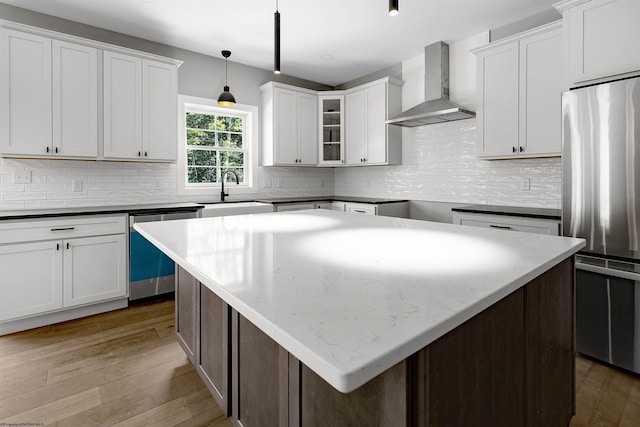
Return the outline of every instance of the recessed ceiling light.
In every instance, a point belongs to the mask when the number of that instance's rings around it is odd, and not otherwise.
[[[333,55],[329,54],[324,54],[319,57],[323,60],[331,60],[333,59]]]

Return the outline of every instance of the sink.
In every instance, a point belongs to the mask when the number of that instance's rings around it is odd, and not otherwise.
[[[212,217],[236,215],[270,212],[274,211],[272,204],[259,202],[225,202],[223,203],[203,203],[204,207],[203,212],[203,218]]]

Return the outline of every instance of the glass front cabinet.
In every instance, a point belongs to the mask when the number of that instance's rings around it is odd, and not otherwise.
[[[344,164],[344,95],[324,94],[318,96],[319,102],[319,143],[319,164],[328,166]]]

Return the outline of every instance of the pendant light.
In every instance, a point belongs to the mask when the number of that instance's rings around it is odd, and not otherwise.
[[[234,106],[236,102],[234,96],[230,93],[230,89],[228,85],[228,59],[232,53],[227,50],[222,50],[222,55],[225,59],[225,84],[223,92],[219,96],[217,101],[218,105],[225,106]]]
[[[276,0],[276,11],[274,15],[274,27],[275,31],[274,38],[274,74],[281,74],[280,67],[280,14],[278,10],[278,0]]]
[[[395,16],[398,14],[399,10],[399,5],[398,7],[399,1],[400,0],[389,0],[389,15],[391,16]]]

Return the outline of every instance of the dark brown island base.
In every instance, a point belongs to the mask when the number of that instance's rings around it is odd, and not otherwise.
[[[574,392],[574,256],[568,258],[448,333],[350,393],[340,393],[179,266],[177,276],[176,331],[178,340],[215,398],[237,426],[249,427],[372,426],[427,426],[440,427],[499,426],[566,427],[575,411]]]

